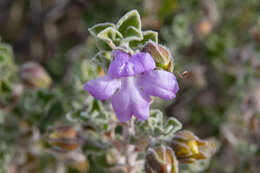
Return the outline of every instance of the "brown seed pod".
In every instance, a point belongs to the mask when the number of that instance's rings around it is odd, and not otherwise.
[[[173,65],[174,65],[173,61],[172,56],[168,48],[159,44],[157,44],[153,42],[148,42],[144,47],[142,51],[145,52],[149,53],[152,57],[156,63],[157,67],[161,68],[170,72],[174,71],[173,70]]]
[[[145,159],[145,172],[148,173],[178,173],[178,161],[173,150],[170,147],[166,146],[161,146],[159,147],[154,149],[152,148],[149,149]]]
[[[52,81],[51,77],[48,74],[45,70],[40,64],[33,62],[27,62],[19,67],[19,75],[24,84],[29,87],[34,88],[47,88],[51,85]]]
[[[69,126],[63,126],[55,129],[54,130],[54,131],[47,135],[47,139],[48,143],[52,146],[55,151],[64,152],[70,152],[75,150],[79,148],[82,143],[82,140],[78,132],[73,128]]]
[[[216,151],[216,147],[214,141],[210,140],[207,140],[209,141],[199,139],[198,137],[191,132],[187,130],[184,130],[177,132],[175,136],[173,138],[169,143],[169,144],[174,151],[179,161],[183,163],[193,163],[197,160],[209,159]]]

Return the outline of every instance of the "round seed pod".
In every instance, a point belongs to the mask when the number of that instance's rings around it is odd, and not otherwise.
[[[144,47],[142,51],[150,54],[154,60],[157,66],[158,67],[170,72],[174,71],[173,70],[173,65],[174,65],[173,61],[172,56],[168,48],[159,44],[157,44],[153,42],[148,42]]]
[[[65,152],[64,153],[73,151],[77,149],[81,146],[82,143],[82,139],[77,131],[73,128],[69,126],[64,126],[56,128],[53,132],[52,132],[47,135],[47,141],[55,151],[61,152]]]
[[[145,159],[145,173],[178,173],[178,161],[174,153],[174,152],[170,147],[166,146],[161,146],[159,147],[154,149],[152,148],[149,149]]]
[[[191,132],[187,130],[183,130],[178,132],[177,133],[169,143],[169,145],[175,152],[177,159],[183,163],[193,163],[197,160],[209,159],[214,153],[215,153],[216,149],[215,143],[211,140],[202,140],[200,139],[195,135]]]
[[[31,88],[49,88],[52,82],[52,80],[48,73],[46,71],[40,64],[33,62],[28,62],[24,64],[22,64],[19,68],[19,74],[20,78],[25,85]]]

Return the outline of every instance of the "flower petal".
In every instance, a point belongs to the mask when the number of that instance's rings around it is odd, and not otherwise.
[[[134,55],[130,58],[130,56],[126,53],[123,52],[119,50],[117,50],[113,52],[113,55],[114,59],[110,65],[108,71],[108,75],[112,77],[113,78],[126,77],[136,75],[141,73],[147,71],[151,70],[155,68],[155,63],[152,57],[147,53],[138,53]]]
[[[122,76],[126,76],[127,71],[126,71],[125,67],[128,62],[130,58],[130,55],[124,52],[119,50],[115,50],[113,53],[114,60],[111,63],[108,70],[108,75],[113,78],[117,78]]]
[[[125,122],[131,118],[132,117],[131,106],[130,102],[129,93],[125,92],[121,90],[119,90],[119,92],[112,96],[112,105],[117,117],[119,121],[124,122]]]
[[[149,116],[149,114],[150,98],[140,90],[136,84],[136,79],[133,77],[127,77],[129,78],[124,78],[122,81],[122,86],[118,93],[112,96],[112,105],[117,117],[121,122],[125,122],[130,119],[133,115],[137,117],[137,119],[141,120],[142,121],[146,120]]]
[[[143,89],[146,94],[159,97],[163,99],[171,99],[176,97],[176,93],[178,92],[179,88],[178,83],[174,74],[166,71],[158,70],[152,70],[154,71],[147,72],[141,75],[138,80],[138,85]]]
[[[138,53],[134,55],[130,58],[130,61],[133,65],[135,74],[140,74],[140,73],[152,70],[156,67],[155,63],[153,59],[149,53],[145,53],[141,52],[142,53]]]
[[[85,84],[84,89],[89,92],[92,96],[96,98],[96,99],[103,100],[110,98],[120,86],[121,84],[120,80],[116,79],[112,79],[108,76],[104,76],[97,79],[93,80],[90,81]]]
[[[144,121],[148,119],[150,114],[150,100],[149,103],[146,99],[146,101],[142,103],[140,102],[139,101],[138,105],[133,108],[133,115],[140,121]]]

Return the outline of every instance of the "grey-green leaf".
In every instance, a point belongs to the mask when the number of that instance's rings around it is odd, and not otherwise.
[[[154,43],[158,43],[158,33],[154,31],[148,30],[150,31],[146,31],[142,32],[143,38],[141,41],[135,40],[129,42],[131,43],[129,43],[131,48],[135,48],[139,46],[140,44],[140,46],[144,46],[148,41],[153,41]]]
[[[92,36],[96,37],[99,33],[108,28],[111,27],[115,29],[116,28],[114,24],[112,23],[99,23],[101,24],[97,24],[90,28],[89,31],[90,32]]]
[[[164,127],[164,133],[168,135],[170,135],[174,133],[182,128],[182,124],[175,118],[171,117],[172,118],[169,118]]]
[[[117,39],[122,38],[122,36],[117,30],[112,27],[109,27],[99,33],[96,37],[97,41],[97,45],[100,50],[110,51],[114,49],[118,43],[117,44]]]
[[[137,10],[133,10],[127,13],[119,20],[117,24],[117,28],[120,33],[122,33],[123,36],[127,35],[127,31],[130,26],[131,26],[137,29],[137,30],[141,30],[141,19],[139,14]]]
[[[135,40],[140,41],[143,39],[143,36],[141,31],[132,26],[130,26],[127,30],[126,35],[125,35],[123,40],[120,42],[123,43],[133,41]]]

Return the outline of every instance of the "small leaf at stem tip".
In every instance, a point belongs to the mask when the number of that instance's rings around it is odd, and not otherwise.
[[[111,27],[109,27],[99,33],[96,37],[97,41],[97,46],[100,50],[109,51],[113,51],[111,50],[115,49],[117,41],[116,41],[119,37],[121,40],[122,36],[121,33],[120,33],[115,29]]]
[[[165,133],[169,135],[169,134],[173,134],[174,133],[182,128],[182,124],[175,118],[171,117],[172,118],[169,118],[164,128],[165,129]]]
[[[112,23],[99,23],[101,24],[97,24],[93,26],[90,28],[89,29],[90,34],[95,37],[101,32],[106,29],[110,27],[114,28],[115,30],[116,28],[116,26]]]
[[[124,34],[124,39],[121,41],[122,43],[127,42],[134,41],[132,40],[137,40],[139,41],[143,39],[143,36],[141,31],[132,26],[129,26],[127,29],[127,31],[125,35]]]
[[[158,34],[157,32],[148,30],[149,31],[146,31],[142,32],[143,36],[143,39],[141,41],[135,40],[130,41],[129,45],[130,45],[131,48],[137,48],[139,46],[144,46],[147,42],[151,41],[155,43],[158,43]]]
[[[118,31],[124,36],[127,34],[127,29],[132,26],[133,27],[140,31],[141,31],[141,19],[139,14],[137,10],[133,10],[127,13],[118,21],[117,26]]]

